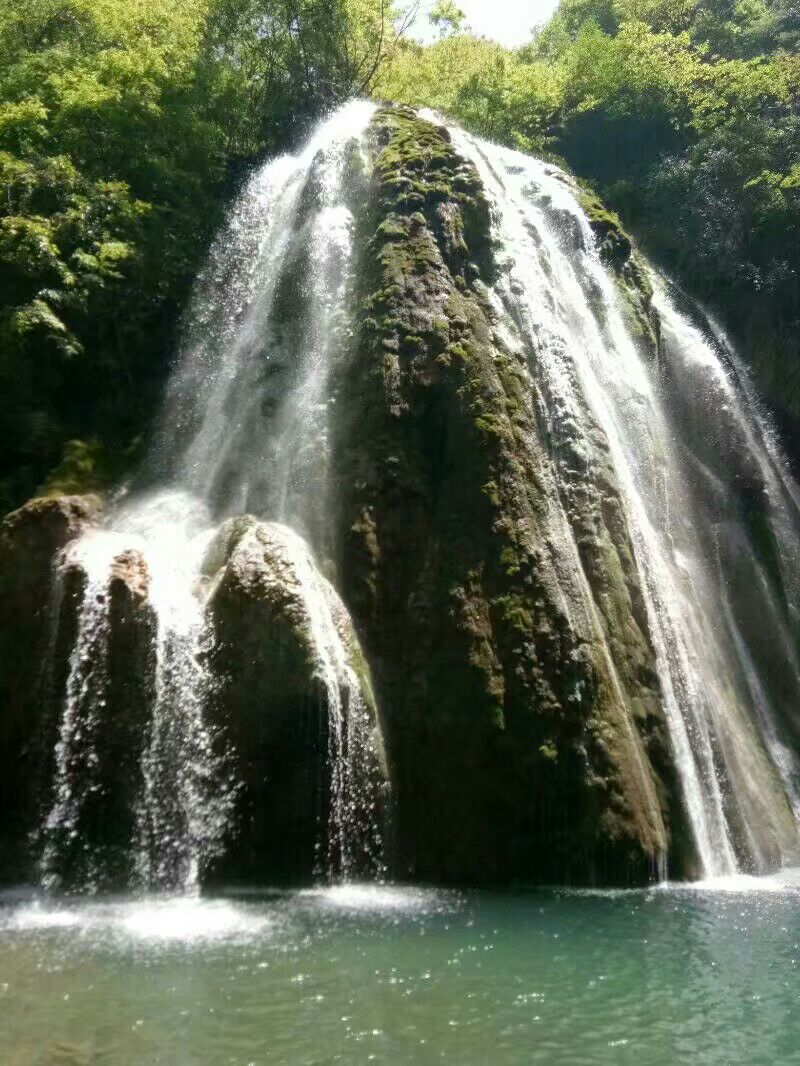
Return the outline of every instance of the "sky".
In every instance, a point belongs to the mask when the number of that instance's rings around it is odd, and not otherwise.
[[[546,21],[555,9],[558,0],[455,0],[456,4],[465,14],[469,25],[474,33],[492,38],[510,47],[526,43],[530,38],[530,32],[533,27]],[[432,6],[432,0],[423,0],[414,35],[425,41],[436,39],[436,33],[428,21],[427,13]]]

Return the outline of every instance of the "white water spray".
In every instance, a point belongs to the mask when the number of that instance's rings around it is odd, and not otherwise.
[[[109,621],[104,596],[114,555],[134,547],[143,555],[149,575],[149,600],[157,622],[154,698],[141,769],[141,796],[137,813],[137,875],[144,886],[190,889],[197,885],[202,864],[215,855],[235,802],[237,786],[203,718],[210,682],[203,664],[205,626],[201,569],[205,553],[221,520],[243,511],[288,522],[307,536],[322,536],[325,524],[330,376],[344,337],[343,299],[349,279],[353,218],[347,205],[349,174],[374,107],[360,102],[346,106],[322,124],[300,155],[277,158],[256,172],[244,190],[199,279],[187,317],[187,337],[166,400],[161,430],[149,462],[152,479],[167,487],[126,499],[109,518],[108,531],[87,534],[73,550],[87,574],[58,741],[55,797],[47,819],[45,869],[53,864],[57,841],[75,832],[84,798],[74,767],[76,760],[96,758],[84,739],[105,707],[99,675]],[[361,770],[368,720],[360,678],[353,672],[334,619],[345,608],[318,573],[309,548],[287,529],[286,539],[306,597],[329,722],[331,777],[329,866],[345,877],[353,869],[360,840],[357,823],[369,807],[369,775]],[[109,548],[102,554],[92,550],[98,541]]]

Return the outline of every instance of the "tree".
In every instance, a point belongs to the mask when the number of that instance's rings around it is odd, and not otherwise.
[[[466,17],[463,11],[451,0],[436,0],[429,13],[429,20],[439,33],[440,38],[450,35],[458,34],[468,29],[465,25]]]

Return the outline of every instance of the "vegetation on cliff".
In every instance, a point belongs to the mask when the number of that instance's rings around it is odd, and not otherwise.
[[[396,803],[397,869],[421,878],[482,882],[513,879],[642,880],[681,833],[652,651],[635,606],[641,596],[625,524],[614,517],[619,503],[613,470],[582,488],[583,503],[569,516],[587,556],[582,563],[598,607],[595,615],[566,545],[571,537],[558,516],[546,431],[537,423],[536,398],[523,355],[508,348],[486,294],[495,272],[489,208],[478,173],[454,148],[446,131],[406,108],[382,109],[374,120],[373,178],[367,201],[358,214],[361,232],[360,309],[354,357],[342,373],[337,402],[336,486],[341,536],[341,588],[355,618],[376,678]],[[613,664],[604,650],[604,624],[617,635]],[[674,852],[676,870],[692,861],[684,845]],[[562,605],[576,605],[569,618]]]
[[[674,273],[692,295],[707,303],[733,332],[796,451],[800,437],[800,63],[800,16],[790,0],[562,0],[554,18],[517,52],[467,33],[462,20],[451,20],[448,35],[428,48],[406,41],[383,74],[377,91],[395,100],[436,107],[477,133],[536,153],[557,155],[595,187],[657,260]]]

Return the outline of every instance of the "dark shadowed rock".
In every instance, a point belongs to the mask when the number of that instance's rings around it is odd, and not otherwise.
[[[233,831],[223,851],[207,874],[209,880],[254,879],[272,883],[305,881],[328,866],[334,817],[330,757],[331,698],[341,698],[348,729],[356,712],[363,717],[364,735],[350,734],[351,745],[363,742],[366,780],[352,781],[353,788],[381,791],[381,753],[368,677],[349,618],[329,584],[317,573],[304,542],[287,528],[244,518],[227,522],[209,550],[206,569],[212,577],[207,608],[213,639],[208,662],[216,681],[211,717],[230,758],[241,787]],[[366,869],[376,842],[371,839],[370,813],[349,826]]]
[[[45,667],[50,657],[49,646],[54,639],[54,562],[59,552],[97,520],[101,504],[96,496],[59,496],[33,500],[4,518],[0,524],[0,723],[0,806],[3,828],[0,838],[0,880],[12,880],[24,873],[26,835],[36,814],[37,787],[52,756],[55,709],[52,705],[52,676]],[[67,654],[68,642],[59,653]]]
[[[42,806],[49,811],[63,810],[44,833],[45,876],[62,887],[113,889],[129,885],[134,875],[137,808],[143,785],[141,760],[152,712],[156,664],[156,616],[148,598],[150,580],[144,558],[138,550],[125,550],[112,557],[106,574],[91,583],[80,552],[69,549],[59,561],[59,596],[48,668],[54,693],[58,694],[54,733],[65,749],[57,757],[46,760],[48,788],[42,790]],[[74,724],[68,740],[64,725],[68,714]],[[68,795],[59,791],[67,783]]]

